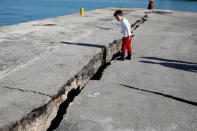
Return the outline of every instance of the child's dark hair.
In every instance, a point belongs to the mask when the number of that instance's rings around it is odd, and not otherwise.
[[[121,10],[116,10],[114,14],[114,17],[119,16],[117,15],[122,16],[123,16],[123,11]]]

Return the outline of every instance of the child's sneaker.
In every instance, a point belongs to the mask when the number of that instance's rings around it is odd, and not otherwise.
[[[125,60],[125,54],[122,53],[120,58],[116,59],[118,60],[123,61]]]
[[[126,56],[128,57],[124,58],[127,60],[131,60],[131,57]]]
[[[132,53],[128,53],[128,56],[124,59],[128,60],[131,60],[131,57]]]
[[[126,59],[123,57],[121,57],[116,60],[124,61]]]

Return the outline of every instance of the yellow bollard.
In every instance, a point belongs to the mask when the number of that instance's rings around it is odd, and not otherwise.
[[[80,15],[83,16],[84,16],[84,8],[80,8]]]

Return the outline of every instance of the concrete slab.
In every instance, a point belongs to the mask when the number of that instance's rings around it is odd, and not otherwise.
[[[164,131],[181,130],[185,130],[192,131],[196,129],[196,122],[197,118],[196,113],[196,107],[191,105],[180,102],[160,96],[144,92],[138,91],[112,83],[91,81],[88,84],[78,97],[75,99],[73,104],[71,104],[67,111],[67,113],[57,131],[95,131],[136,131],[134,130],[145,131],[147,130],[152,131]]]
[[[157,12],[149,14],[148,21],[141,25],[135,32],[135,36],[132,42],[133,52],[133,56],[131,61],[112,61],[105,71],[100,81],[93,80],[88,82],[88,83],[79,95],[75,99],[68,109],[61,124],[57,129],[57,131],[61,131],[65,130],[70,131],[121,131],[172,131],[176,130],[185,131],[195,131],[197,128],[197,59],[197,40],[196,42],[197,27],[196,23],[197,19],[197,13],[171,11],[173,12],[161,13]]]
[[[41,20],[10,26],[0,27],[0,102],[1,100],[0,109],[1,114],[0,119],[0,127],[13,121],[18,120],[23,116],[39,106],[46,104],[50,100],[52,96],[56,94],[61,87],[72,77],[88,63],[93,56],[102,50],[101,47],[106,46],[115,39],[121,38],[121,36],[118,22],[113,18],[113,14],[116,9],[114,8],[107,8],[109,9],[93,10],[95,11],[86,12],[84,18],[78,14],[63,16],[52,19]],[[146,10],[140,9],[124,9],[128,17],[130,17],[131,23],[133,23],[139,18],[143,16]]]

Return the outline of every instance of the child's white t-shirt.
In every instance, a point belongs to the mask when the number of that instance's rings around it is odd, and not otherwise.
[[[120,23],[123,35],[123,37],[127,37],[131,35],[131,26],[127,19],[123,18],[123,19]]]

